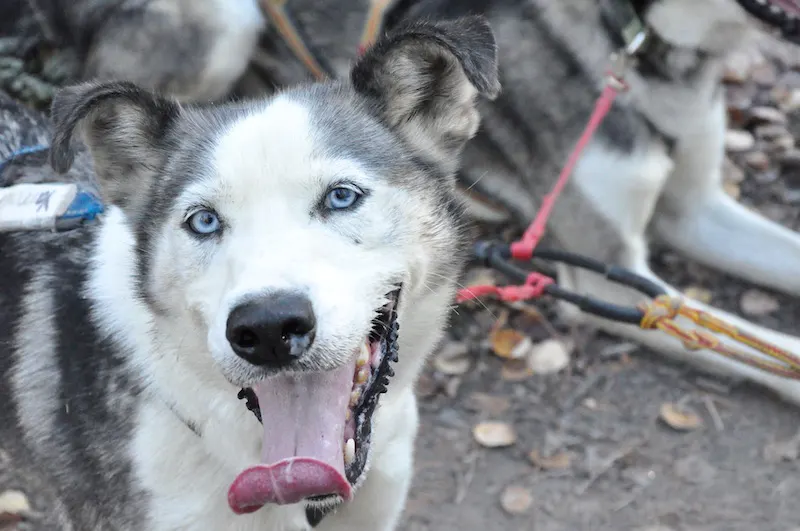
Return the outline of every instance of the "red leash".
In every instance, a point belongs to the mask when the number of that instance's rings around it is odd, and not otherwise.
[[[596,103],[591,116],[582,134],[576,144],[551,191],[544,197],[541,208],[533,221],[518,241],[512,243],[510,247],[512,257],[517,260],[530,260],[536,247],[544,233],[547,222],[555,203],[572,173],[583,152],[590,142],[602,122],[610,110],[617,95],[627,89],[619,74],[609,73],[604,89]],[[506,302],[511,302],[540,297],[547,286],[554,283],[555,279],[533,271],[527,278],[525,284],[508,286],[479,285],[463,288],[457,294],[456,302],[459,303],[487,295],[493,295]]]

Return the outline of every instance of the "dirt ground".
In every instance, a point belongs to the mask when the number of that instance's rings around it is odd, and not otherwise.
[[[417,446],[416,473],[402,531],[508,530],[531,531],[591,530],[690,531],[800,531],[800,460],[800,412],[758,388],[710,377],[609,336],[582,329],[572,330],[560,323],[549,301],[536,301],[545,320],[526,320],[536,343],[557,333],[576,342],[568,367],[557,374],[535,375],[517,381],[503,369],[505,361],[492,353],[487,337],[503,307],[494,303],[482,311],[459,310],[454,317],[449,349],[466,346],[469,369],[451,364],[442,372],[431,363],[419,386],[422,426]],[[796,230],[800,229],[800,157],[792,145],[800,130],[800,62],[796,54],[766,40],[757,50],[733,58],[727,75],[731,128],[740,130],[730,135],[726,187],[745,204]],[[670,252],[656,252],[652,263],[657,272],[675,285],[709,299],[715,305],[781,331],[799,333],[800,301],[755,287],[691,263]],[[484,421],[505,422],[515,430],[516,441],[508,447],[485,449],[473,438],[473,426]],[[699,416],[700,426],[684,431],[673,429],[658,418],[662,404],[675,404]],[[526,321],[519,311],[511,313],[510,324]],[[528,455],[534,450],[539,455],[536,466]]]

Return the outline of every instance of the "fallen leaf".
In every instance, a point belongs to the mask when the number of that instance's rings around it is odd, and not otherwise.
[[[743,313],[754,316],[763,316],[777,311],[780,307],[778,301],[772,296],[762,291],[755,289],[750,289],[744,292],[740,300],[740,306]]]
[[[683,290],[683,294],[687,297],[707,304],[711,302],[712,298],[712,294],[710,290],[703,288],[695,286],[691,286]]]
[[[694,413],[673,403],[663,403],[660,409],[660,419],[672,428],[679,431],[690,431],[699,428],[702,424],[702,419]]]
[[[525,339],[524,335],[518,331],[510,328],[499,328],[490,332],[490,342],[493,352],[498,356],[505,359],[515,359],[511,357],[515,347]]]
[[[513,382],[518,382],[530,378],[534,373],[532,369],[528,366],[527,360],[508,360],[503,365],[501,372],[501,378],[506,381]]]
[[[505,488],[500,497],[500,502],[503,509],[510,514],[522,514],[528,511],[532,505],[533,499],[531,492],[525,487],[511,485]]]
[[[528,357],[528,367],[536,374],[551,374],[559,372],[569,365],[570,357],[569,347],[564,342],[554,339],[549,339],[533,346]]]
[[[560,452],[550,456],[542,456],[538,450],[532,450],[528,455],[529,460],[534,465],[544,470],[557,470],[570,468],[571,463],[571,457],[569,453],[565,452]]]
[[[446,344],[437,354],[433,362],[434,368],[438,371],[446,375],[454,376],[466,374],[471,366],[471,361],[468,355],[468,349],[467,345],[461,342],[452,341]]]
[[[511,404],[509,399],[505,397],[492,395],[480,392],[475,392],[470,395],[470,401],[475,408],[486,414],[494,416],[500,415],[509,409]]]
[[[517,438],[516,432],[510,424],[502,422],[491,421],[479,423],[473,427],[473,436],[480,445],[487,448],[494,448],[507,447],[512,445],[516,442]]]

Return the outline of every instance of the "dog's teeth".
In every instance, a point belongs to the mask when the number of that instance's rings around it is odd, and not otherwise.
[[[346,422],[348,422],[351,420],[352,416],[352,414],[350,410],[349,409],[346,411],[345,418]]]
[[[362,344],[357,361],[357,367],[362,367],[368,363],[370,358],[370,352],[369,348],[367,344]]]
[[[356,382],[359,384],[364,384],[368,379],[369,375],[369,371],[365,369],[362,369],[358,371],[356,378]]]
[[[344,449],[344,461],[346,465],[350,464],[354,461],[355,457],[355,442],[353,438],[349,438],[345,444]]]
[[[351,408],[356,406],[361,395],[361,390],[357,388],[351,392],[350,400],[350,404]]]

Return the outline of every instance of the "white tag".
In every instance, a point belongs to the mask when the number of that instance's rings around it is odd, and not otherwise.
[[[54,229],[57,218],[65,213],[77,194],[77,186],[73,184],[60,183],[56,184],[21,184],[0,188],[0,231]]]

